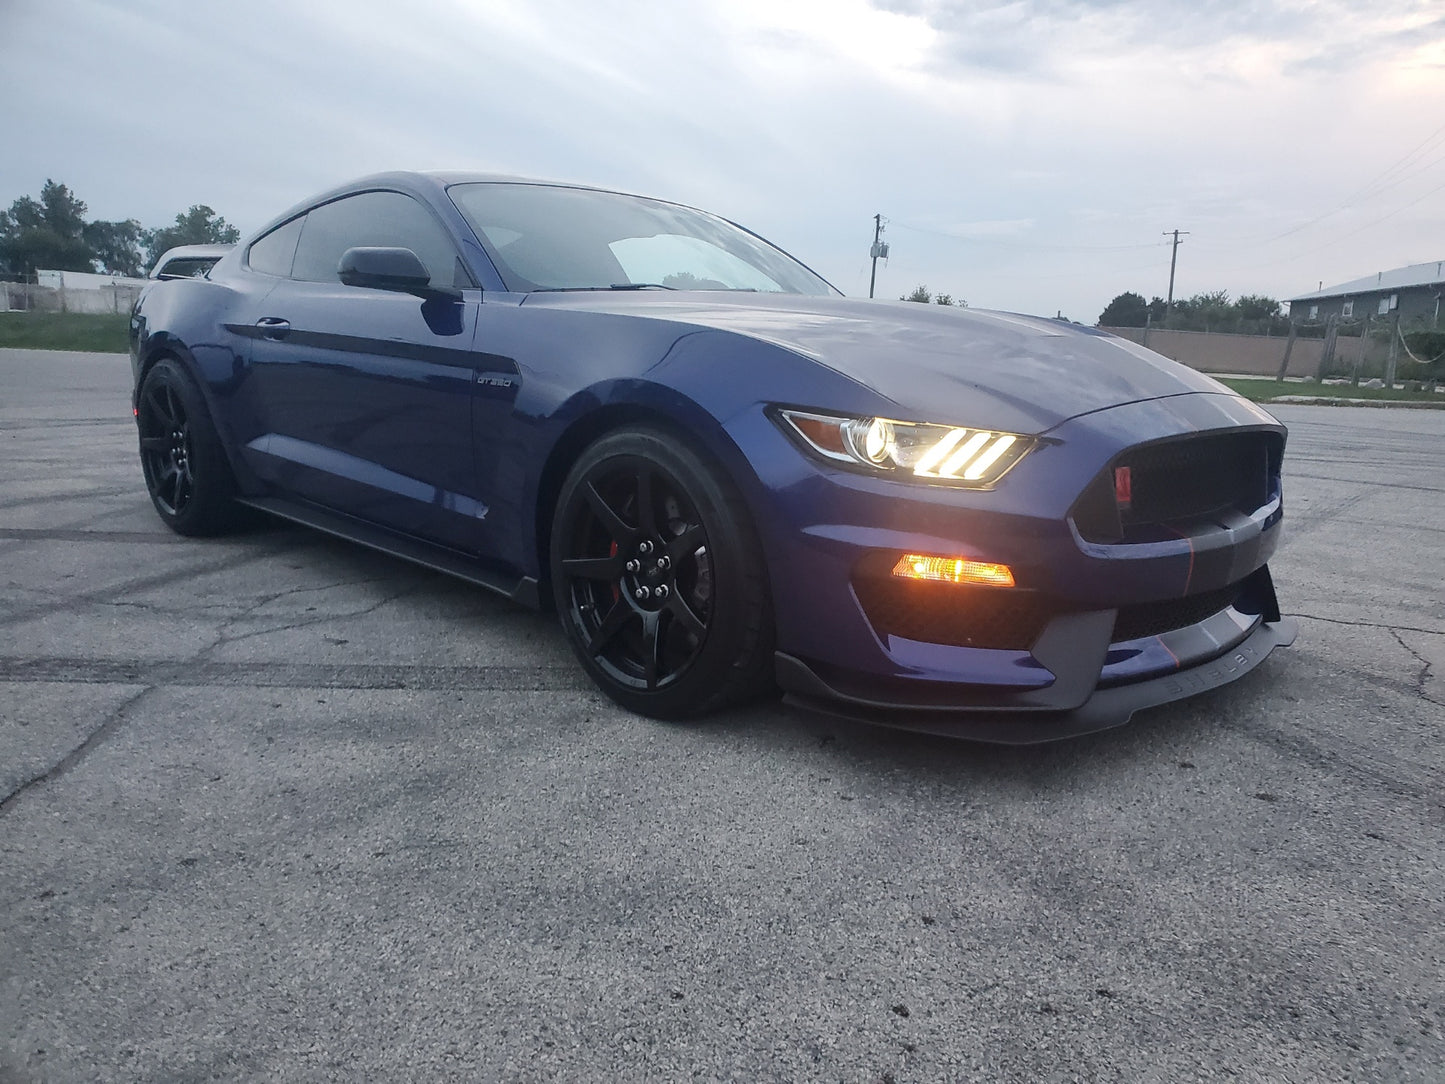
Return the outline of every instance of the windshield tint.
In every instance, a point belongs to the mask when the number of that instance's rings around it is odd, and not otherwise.
[[[453,185],[448,192],[486,247],[510,291],[651,288],[690,290],[734,290],[819,295],[836,294],[827,283],[780,250],[744,230],[710,214],[669,203],[621,194],[545,185],[483,182]]]

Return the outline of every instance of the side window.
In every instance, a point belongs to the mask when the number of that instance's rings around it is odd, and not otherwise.
[[[398,193],[378,191],[349,196],[317,207],[307,213],[291,276],[304,281],[338,282],[338,262],[348,248],[366,246],[407,248],[413,250],[429,271],[433,285],[462,287],[472,285],[449,236],[424,207],[408,196]]]
[[[252,269],[267,274],[286,277],[291,274],[293,261],[304,220],[304,215],[288,222],[253,242],[247,253],[247,264]]]

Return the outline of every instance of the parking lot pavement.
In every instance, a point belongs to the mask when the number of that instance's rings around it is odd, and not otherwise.
[[[1288,407],[1287,540],[1272,566],[1286,611],[1301,615],[1301,638],[1235,686],[1141,715],[1123,730],[1046,748],[999,749],[843,724],[764,702],[698,725],[672,726],[626,715],[590,691],[549,619],[425,571],[288,526],[263,526],[227,540],[179,540],[161,528],[139,479],[125,358],[0,350],[0,1081],[278,1078],[528,1080],[1438,1080],[1445,1061],[1445,742],[1443,413]]]

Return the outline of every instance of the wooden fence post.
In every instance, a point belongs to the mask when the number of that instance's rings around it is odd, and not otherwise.
[[[1285,378],[1289,364],[1296,337],[1296,322],[1291,319],[1288,337],[1283,356],[1276,378],[1277,382],[1283,382]]]
[[[1324,344],[1316,376],[1318,381],[1322,381],[1334,359],[1338,328],[1338,318],[1336,314],[1332,314],[1327,318]]]

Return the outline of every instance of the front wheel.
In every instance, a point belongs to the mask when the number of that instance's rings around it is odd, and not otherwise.
[[[730,482],[678,438],[657,429],[622,430],[601,438],[582,454],[562,487],[553,524],[550,566],[554,597],[564,631],[580,661],[603,691],[625,708],[657,718],[680,719],[703,714],[767,689],[771,679],[773,629],[766,568],[746,509]]]

